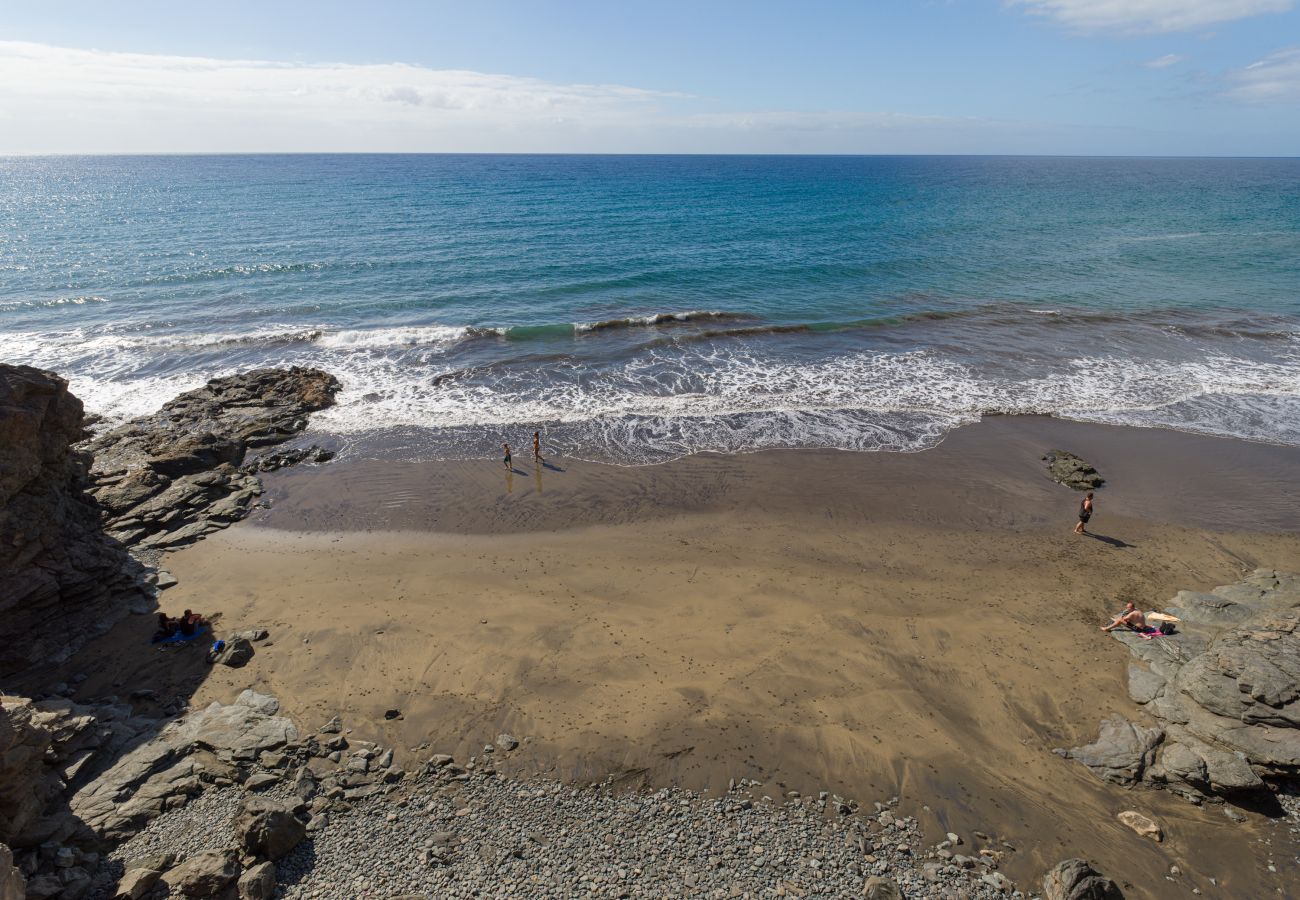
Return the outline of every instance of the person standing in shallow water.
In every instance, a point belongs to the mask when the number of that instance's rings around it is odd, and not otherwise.
[[[540,433],[535,430],[533,437],[533,449],[535,462],[541,463],[542,459],[540,447]]]
[[[1085,526],[1090,519],[1093,511],[1093,492],[1088,492],[1085,497],[1081,502],[1078,517],[1079,520],[1074,530],[1075,534],[1087,534]]]
[[[511,450],[508,443],[503,443],[504,458],[503,459],[504,466],[507,471],[513,471]]]

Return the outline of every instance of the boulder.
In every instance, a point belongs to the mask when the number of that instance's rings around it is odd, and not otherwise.
[[[1075,858],[1061,861],[1045,875],[1043,881],[1043,900],[1123,900],[1123,895],[1115,882],[1096,871],[1086,860]]]
[[[1041,458],[1046,463],[1049,477],[1056,482],[1080,491],[1092,490],[1100,487],[1105,482],[1095,468],[1075,455],[1066,451],[1057,449],[1050,451]]]
[[[241,668],[251,660],[254,654],[252,643],[247,638],[232,638],[226,642],[224,649],[216,657],[213,662],[234,668]]]
[[[150,893],[162,878],[163,870],[148,868],[127,868],[122,877],[118,882],[113,895],[114,900],[138,900]]]
[[[1132,810],[1127,810],[1118,814],[1117,819],[1143,837],[1147,837],[1157,842],[1163,841],[1164,834],[1162,829],[1155,820],[1139,812]]]
[[[868,900],[902,900],[903,895],[897,883],[889,878],[877,876],[870,876],[866,881],[864,886],[863,895]]]
[[[173,893],[192,898],[219,898],[239,878],[241,869],[237,852],[230,850],[210,850],[194,854],[162,876],[161,882]]]
[[[275,894],[276,886],[276,869],[274,863],[268,861],[264,861],[254,865],[240,876],[237,885],[240,900],[271,900]]]
[[[306,837],[306,828],[294,815],[291,807],[284,803],[264,798],[251,797],[246,799],[236,819],[234,829],[240,845],[246,853],[254,857],[273,861],[281,859]]]
[[[123,547],[105,535],[95,503],[86,490],[90,461],[73,447],[84,438],[82,403],[68,391],[67,382],[55,374],[30,367],[0,364],[0,680],[40,665],[62,662],[88,640],[106,631],[132,607],[149,603],[143,586],[135,579],[142,568],[128,557]],[[66,628],[67,621],[82,622],[82,627]]]

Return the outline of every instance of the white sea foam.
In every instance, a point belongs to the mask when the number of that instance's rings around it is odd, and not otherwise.
[[[115,418],[143,414],[212,377],[258,364],[318,366],[336,374],[344,384],[336,407],[313,416],[313,428],[358,439],[383,428],[418,428],[443,435],[429,440],[447,454],[470,452],[502,431],[543,426],[561,431],[567,453],[627,462],[652,462],[701,450],[741,451],[780,446],[836,447],[859,450],[914,450],[933,445],[950,429],[986,413],[1045,414],[1091,421],[1167,427],[1300,445],[1300,351],[1289,349],[1263,360],[1218,353],[1179,361],[1103,353],[1087,358],[1027,361],[1014,367],[963,362],[932,349],[905,352],[847,351],[797,361],[774,354],[759,342],[716,342],[644,348],[619,365],[597,355],[527,356],[464,343],[474,362],[450,350],[473,333],[467,327],[429,326],[328,332],[270,327],[250,335],[121,335],[70,331],[40,335],[0,335],[3,359],[64,371],[89,410]],[[254,346],[236,353],[207,352],[233,341]]]

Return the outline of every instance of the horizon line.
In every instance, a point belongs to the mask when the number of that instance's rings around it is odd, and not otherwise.
[[[1258,154],[1156,154],[1018,153],[947,153],[943,152],[889,153],[722,152],[558,151],[384,151],[295,150],[291,151],[190,151],[0,152],[0,159],[61,158],[186,157],[231,157],[340,156],[431,156],[536,157],[540,156],[567,157],[685,157],[718,158],[746,157],[753,158],[924,158],[930,157],[963,158],[1080,159],[1210,159],[1292,160],[1300,159],[1300,155]]]

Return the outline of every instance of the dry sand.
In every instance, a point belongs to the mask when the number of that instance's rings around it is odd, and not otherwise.
[[[168,610],[220,611],[223,630],[267,626],[273,637],[247,668],[193,676],[197,704],[251,685],[275,694],[298,722],[311,730],[336,713],[361,736],[469,757],[503,730],[529,740],[507,763],[515,771],[716,789],[733,777],[758,778],[769,792],[830,790],[866,803],[899,794],[937,842],[945,831],[985,830],[1015,845],[1003,869],[1026,887],[1063,856],[1087,855],[1135,896],[1183,896],[1195,885],[1208,895],[1257,896],[1296,889],[1264,866],[1295,858],[1284,832],[1257,815],[1243,827],[1161,792],[1123,792],[1050,751],[1091,741],[1101,716],[1138,714],[1125,693],[1126,650],[1097,631],[1104,614],[1130,598],[1151,609],[1181,588],[1202,589],[1233,580],[1255,565],[1300,571],[1300,541],[1294,535],[1300,455],[1295,450],[1184,435],[1029,419],[995,419],[955,433],[939,449],[911,455],[779,452],[740,457],[700,456],[652,468],[623,469],[562,460],[538,474],[531,460],[516,458],[521,473],[508,477],[498,463],[336,463],[272,478],[273,509],[165,560],[181,584],[164,595]],[[1097,498],[1096,538],[1070,535],[1079,495],[1046,480],[1038,455],[1059,444],[1093,461],[1111,481]],[[150,626],[137,618],[86,652],[100,669],[82,690],[91,695],[113,681],[158,677],[152,656],[104,663],[106,651]],[[1152,814],[1166,826],[1164,845],[1139,838],[1114,819],[1128,807]],[[1175,884],[1163,876],[1174,862],[1187,874]]]

